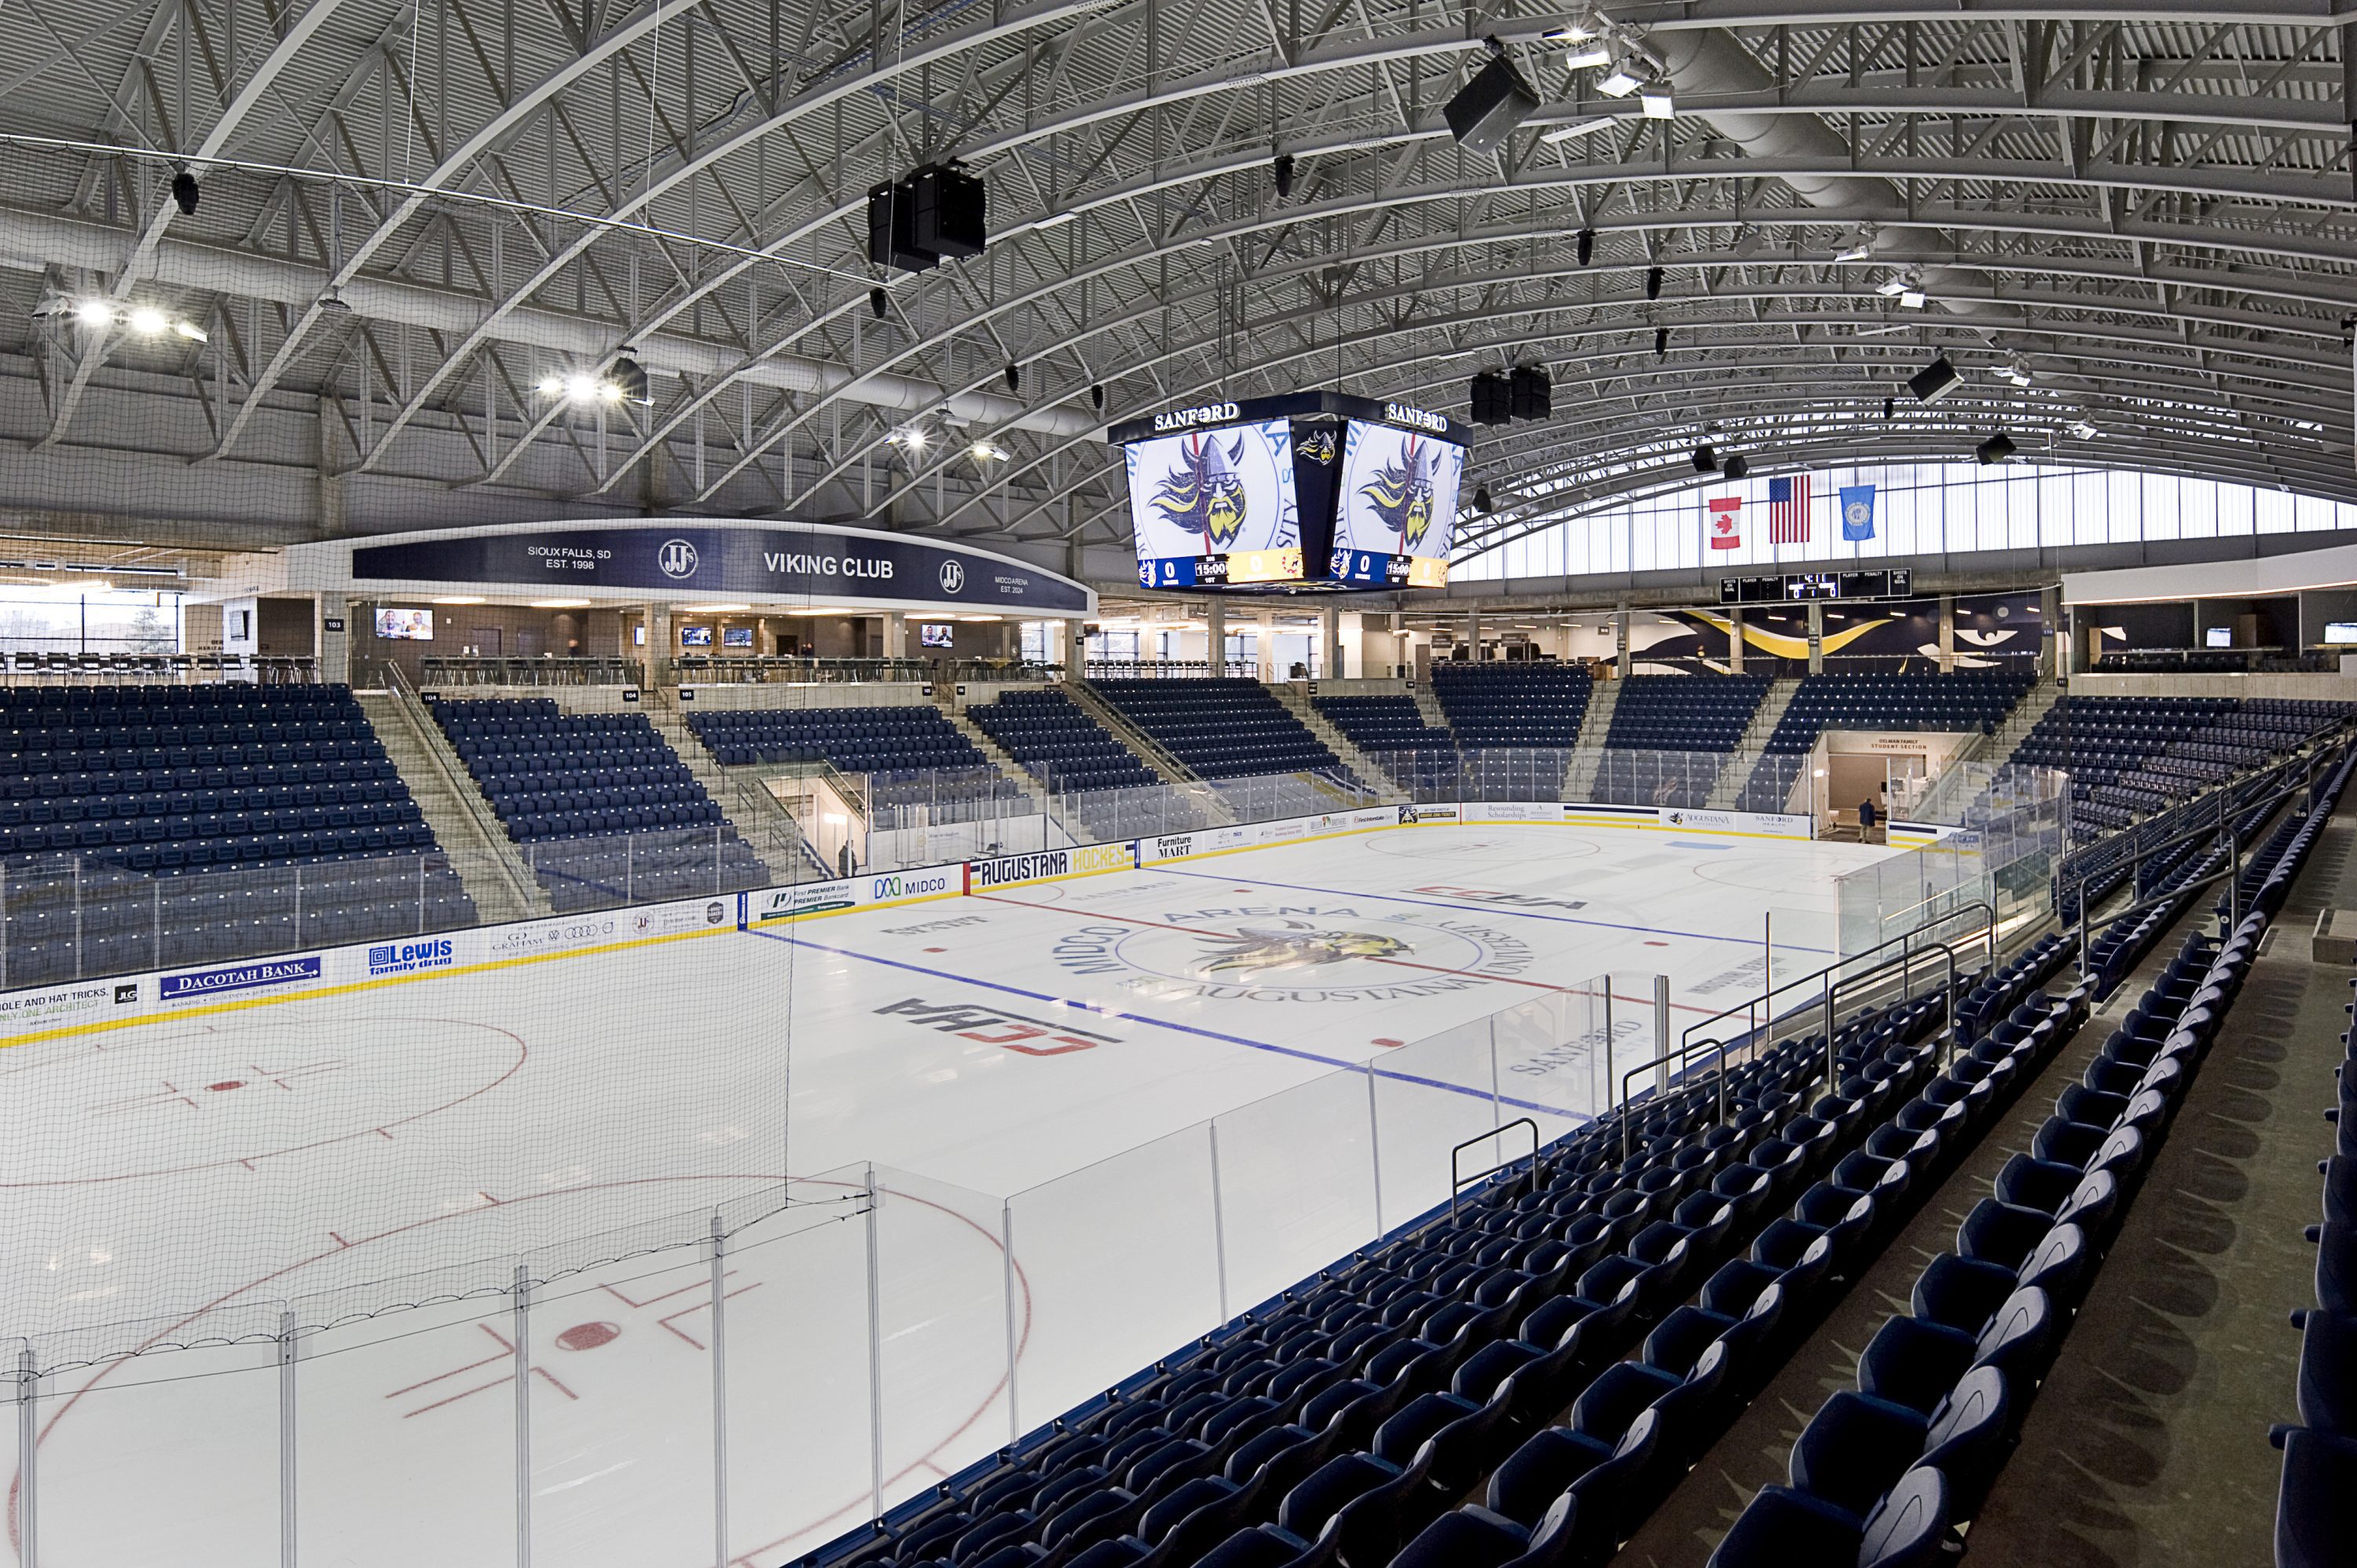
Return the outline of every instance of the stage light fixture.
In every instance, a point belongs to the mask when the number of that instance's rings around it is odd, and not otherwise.
[[[1906,291],[1909,286],[1905,281],[1895,277],[1886,279],[1876,285],[1876,293],[1887,298],[1896,297]]]
[[[1706,473],[1718,471],[1718,461],[1715,447],[1712,444],[1705,443],[1695,448],[1691,459],[1695,471]]]
[[[80,301],[73,306],[73,314],[78,321],[86,326],[102,327],[112,325],[115,317],[115,308],[111,302],[102,298],[91,297]]]
[[[1909,379],[1907,388],[1919,403],[1932,403],[1953,392],[1964,383],[1964,376],[1943,355]]]
[[[609,370],[609,378],[618,394],[618,400],[650,406],[652,402],[650,376],[641,365],[626,351],[617,357]]]
[[[1618,98],[1628,96],[1645,85],[1648,80],[1630,60],[1621,59],[1615,62],[1609,72],[1597,82],[1597,90],[1604,95]]]
[[[194,323],[182,319],[176,319],[170,323],[170,329],[177,335],[184,338],[200,343],[209,341],[209,335]]]
[[[166,330],[170,323],[163,312],[151,306],[134,307],[124,319],[131,330],[142,336],[156,336]]]
[[[1921,309],[1927,302],[1927,295],[1921,288],[1910,288],[1903,290],[1898,299],[1902,307],[1911,309]]]
[[[1010,460],[1011,455],[1007,450],[989,441],[985,440],[973,443],[968,449],[970,453],[978,462],[1003,462]]]
[[[1644,86],[1640,91],[1640,101],[1644,117],[1659,120],[1672,119],[1676,114],[1673,91],[1666,84],[1654,83]]]
[[[1611,52],[1608,45],[1599,38],[1578,43],[1566,51],[1564,63],[1567,70],[1593,69],[1609,65],[1611,61]]]
[[[2093,440],[2098,438],[2102,433],[2097,426],[2083,418],[2071,422],[2066,427],[2067,433],[2076,440]]]
[[[1848,244],[1835,255],[1835,262],[1845,263],[1866,262],[1871,257],[1876,232],[1870,225],[1861,225]]]
[[[177,172],[171,183],[170,191],[173,200],[182,215],[193,215],[198,209],[200,192],[199,183],[193,174],[184,167]]]
[[[1975,447],[1975,459],[1982,465],[2002,464],[2017,451],[2016,445],[2001,428]]]

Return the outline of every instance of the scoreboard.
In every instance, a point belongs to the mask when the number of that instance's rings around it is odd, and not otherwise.
[[[1719,602],[1727,605],[1839,599],[1871,599],[1911,596],[1911,568],[1857,572],[1794,574],[1745,577],[1726,576],[1719,579]]]

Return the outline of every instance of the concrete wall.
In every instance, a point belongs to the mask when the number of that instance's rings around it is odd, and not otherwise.
[[[2283,698],[2324,701],[2357,701],[2357,676],[2330,673],[2219,673],[2215,674],[2086,672],[2072,676],[2069,683],[2072,694],[2093,696],[2190,696],[2236,698]]]

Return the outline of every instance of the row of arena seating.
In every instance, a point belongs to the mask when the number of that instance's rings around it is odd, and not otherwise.
[[[931,703],[879,706],[709,710],[690,713],[687,725],[725,767],[760,762],[827,762],[846,773],[907,772],[989,768],[988,758]]]
[[[65,855],[170,876],[220,866],[261,867],[313,863],[324,857],[433,850],[434,838],[347,686],[240,686],[13,689],[0,693],[0,856]]]
[[[988,704],[969,708],[967,716],[1026,770],[1053,789],[1063,792],[1151,787],[1160,782],[1159,776],[1118,738],[1059,688],[1009,689]]]
[[[1356,746],[1372,755],[1417,751],[1454,753],[1458,738],[1450,729],[1430,725],[1412,696],[1398,694],[1368,696],[1321,696],[1315,699],[1316,709]]]
[[[2337,1127],[2333,1153],[2318,1166],[2322,1177],[2320,1223],[2307,1228],[2308,1240],[2318,1246],[2315,1307],[2292,1313],[2291,1323],[2302,1335],[2296,1385],[2298,1424],[2276,1427],[2269,1437],[2285,1454],[2277,1506],[2275,1559],[2278,1568],[2329,1568],[2347,1563],[2352,1541],[2357,1541],[2357,1055],[2350,1031],[2341,1033],[2336,1103],[2323,1113]]]
[[[1938,1255],[1917,1276],[1906,1312],[1887,1318],[1860,1356],[1857,1388],[1829,1397],[1799,1436],[1789,1458],[1789,1485],[1767,1487],[1749,1502],[1711,1559],[1713,1568],[1759,1568],[1799,1563],[1857,1563],[1863,1568],[1920,1568],[1952,1560],[1971,1537],[1956,1533],[1983,1503],[2156,1151],[2232,1004],[2268,926],[2344,786],[2353,762],[2343,758],[2309,815],[2289,819],[2253,859],[2256,881],[2248,912],[2223,941],[2196,932],[2032,1137],[2001,1169],[1993,1191],[1959,1225],[1956,1250]],[[2347,1563],[2346,1539],[2317,1536],[2310,1563]]]
[[[1839,1087],[1803,1110],[1803,1090],[1824,1081],[1827,1045],[1822,1036],[1769,1048],[1727,1073],[1727,1121],[1717,1120],[1717,1079],[1707,1071],[1553,1144],[1474,1195],[1322,1273],[802,1563],[834,1568],[955,1563],[963,1568],[1297,1565],[1594,1561],[1609,1552],[1788,1342],[1826,1301],[1835,1270],[1873,1237],[1878,1200],[1904,1189],[1907,1158],[1944,1140],[1953,1120],[1996,1099],[1996,1067],[1975,1057],[1957,1063],[1953,1117],[1908,1128],[1875,1124],[1937,1069],[1934,1034],[1948,998],[1934,994],[1853,1018],[1835,1040]],[[2018,1002],[2061,957],[2051,940],[1982,987]],[[1501,1458],[1490,1512],[1438,1517]],[[1480,1553],[1454,1535],[1470,1530],[1508,1546]],[[1570,1427],[1541,1428],[1568,1403]],[[1679,1306],[1695,1281],[1703,1299]]]
[[[1433,693],[1460,746],[1470,748],[1501,746],[1569,749],[1577,742],[1591,692],[1591,678],[1585,664],[1542,662],[1445,663],[1432,665]]]
[[[1260,682],[1253,679],[1123,679],[1096,680],[1092,688],[1127,720],[1201,778],[1214,779],[1304,772],[1328,774],[1346,781],[1350,776],[1339,758]]]
[[[2357,714],[2357,704],[2283,699],[2065,696],[2042,716],[2014,751],[2013,762],[2065,769],[2072,775],[2074,820],[2086,826],[2114,831],[2294,747]]]
[[[436,699],[429,708],[559,912],[758,887],[769,881],[768,869],[735,832],[720,808],[643,714],[570,714],[550,698]]]
[[[2012,671],[1959,671],[1952,672],[1821,673],[1804,677],[1774,728],[1740,796],[1741,810],[1782,811],[1810,753],[1824,730],[1993,731],[2037,682],[2035,673]]]
[[[1721,753],[1732,751],[1752,721],[1771,683],[1768,676],[1733,674],[1721,676],[1634,675],[1620,683],[1605,745],[1607,748]]]

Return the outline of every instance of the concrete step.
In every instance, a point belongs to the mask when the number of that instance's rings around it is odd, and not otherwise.
[[[1593,688],[1566,773],[1564,794],[1566,800],[1589,800],[1621,686],[1618,681],[1598,682]]]
[[[357,694],[362,709],[473,902],[483,923],[494,924],[554,914],[553,907],[479,789],[429,714],[404,695],[370,690]]]

